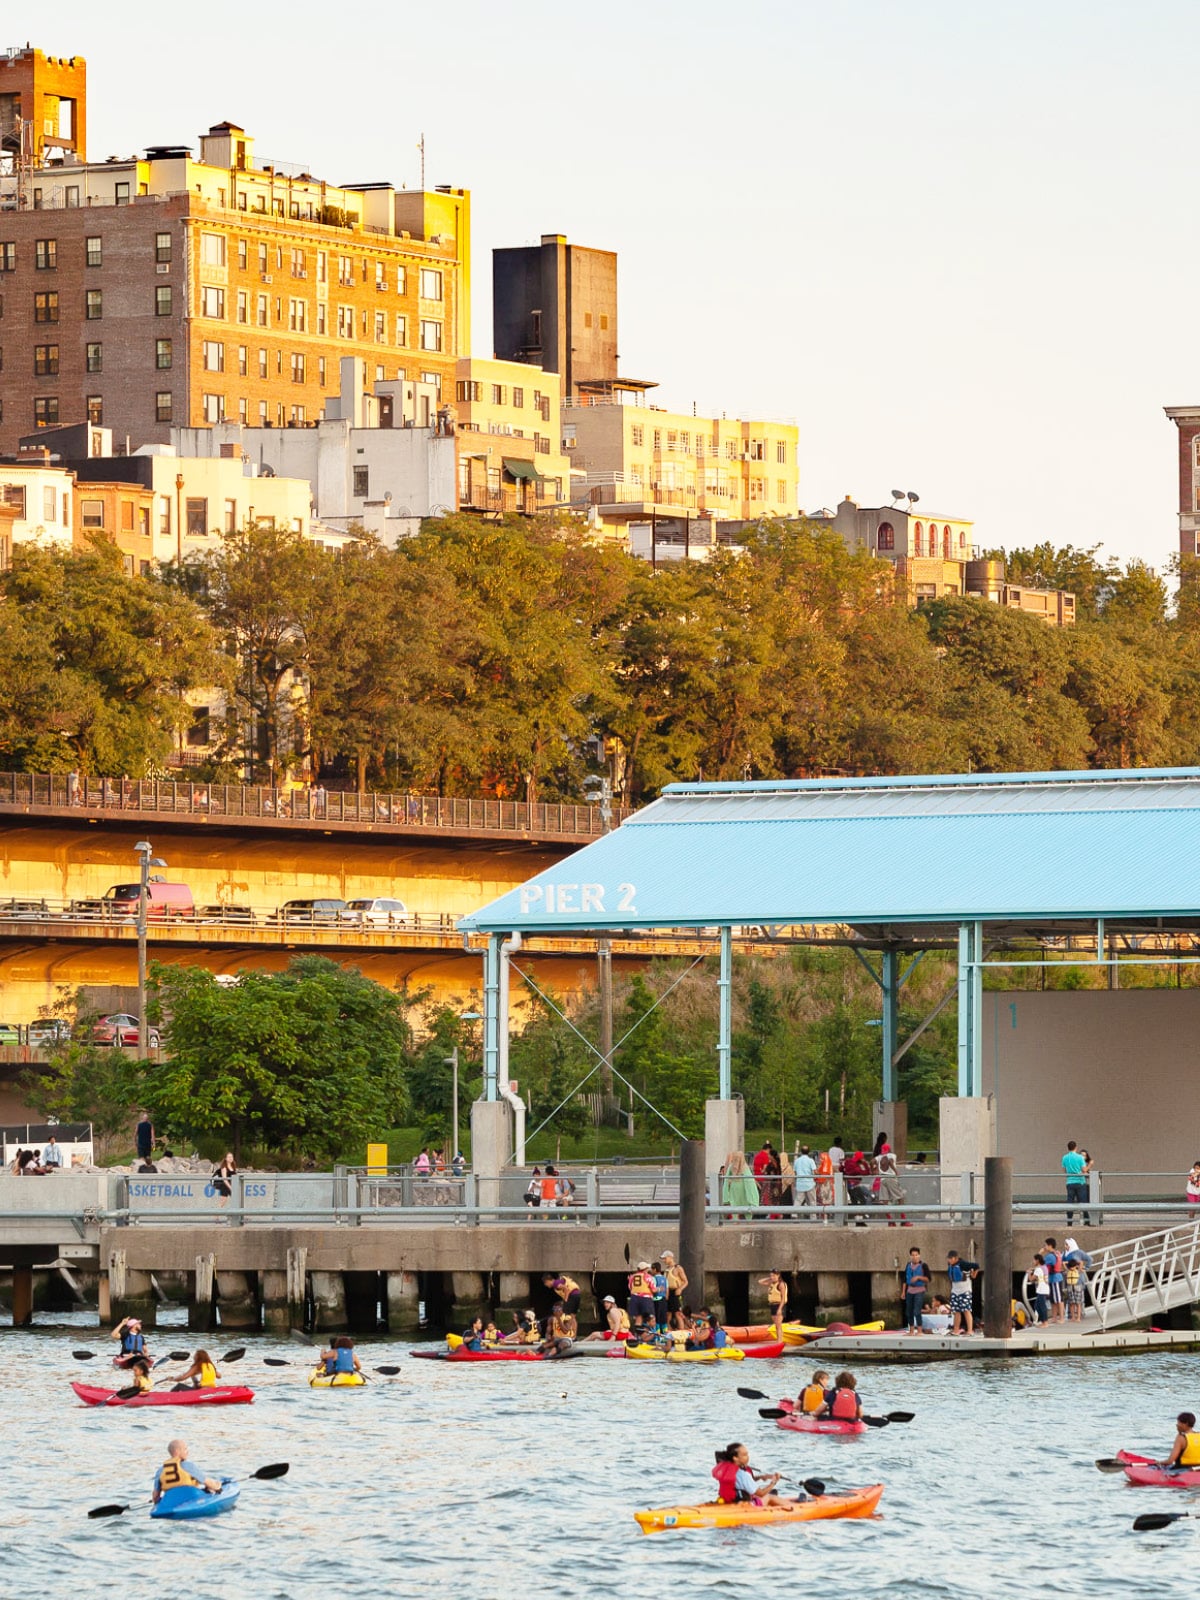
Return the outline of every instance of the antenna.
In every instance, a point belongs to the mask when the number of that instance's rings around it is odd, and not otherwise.
[[[426,169],[425,162],[425,136],[423,131],[417,148],[419,149],[421,158],[421,180],[420,187],[423,192],[425,189],[425,173]]]

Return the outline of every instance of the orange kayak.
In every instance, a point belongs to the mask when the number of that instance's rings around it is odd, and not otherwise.
[[[773,1324],[738,1326],[729,1326],[721,1324],[729,1341],[739,1345],[775,1341],[776,1337]]]
[[[675,1529],[701,1529],[769,1525],[841,1518],[864,1518],[873,1515],[885,1487],[880,1483],[844,1493],[817,1496],[782,1507],[757,1506],[750,1502],[732,1503],[715,1502],[698,1505],[656,1508],[633,1513],[644,1534]]]

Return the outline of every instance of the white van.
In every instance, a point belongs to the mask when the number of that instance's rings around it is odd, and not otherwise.
[[[393,898],[351,899],[346,908],[342,920],[377,927],[397,927],[409,925],[411,918],[403,901]]]

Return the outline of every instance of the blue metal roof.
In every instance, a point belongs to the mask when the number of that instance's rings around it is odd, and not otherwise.
[[[675,785],[621,827],[461,921],[464,931],[548,933],[595,929],[798,923],[944,923],[957,921],[1200,916],[1200,768],[1106,772],[1012,774]]]

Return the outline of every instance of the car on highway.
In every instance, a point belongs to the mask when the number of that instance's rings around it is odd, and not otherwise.
[[[14,899],[0,900],[0,918],[7,920],[47,920],[51,914],[46,900]]]
[[[0,1046],[17,1045],[21,1044],[21,1035],[19,1025],[0,1022]]]
[[[27,1043],[32,1046],[39,1046],[69,1041],[72,1033],[71,1024],[64,1018],[40,1018],[29,1023],[26,1032]]]
[[[292,900],[281,906],[275,914],[275,920],[286,925],[305,926],[329,926],[341,922],[348,905],[344,899],[329,897]]]
[[[408,925],[412,920],[404,901],[394,898],[351,899],[343,915],[344,921],[372,927],[395,927]]]
[[[131,1013],[117,1013],[100,1016],[82,1030],[82,1036],[95,1044],[137,1049],[139,1045],[139,1019]],[[149,1048],[158,1048],[160,1041],[159,1031],[152,1026],[147,1029],[147,1044]]]
[[[234,923],[253,926],[257,919],[254,910],[247,906],[231,904],[227,905],[212,904],[200,907],[195,914],[197,921],[207,924],[225,924]]]

